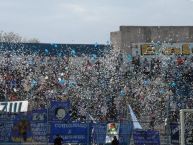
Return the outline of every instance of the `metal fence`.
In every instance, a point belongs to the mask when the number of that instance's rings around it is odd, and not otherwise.
[[[84,143],[74,143],[74,144],[81,145],[95,145],[93,144],[98,142],[94,141],[94,134],[96,139],[96,134],[97,134],[97,137],[101,139],[98,140],[103,140],[107,141],[107,136],[110,136],[111,138],[114,136],[118,136],[119,140],[125,140],[125,143],[120,145],[124,145],[130,144],[130,145],[134,144],[132,137],[132,133],[131,129],[130,132],[124,132],[129,130],[127,130],[120,132],[121,128],[123,129],[126,126],[133,124],[133,122],[132,122],[126,121],[132,124],[130,124],[121,122],[118,122],[119,126],[117,129],[117,133],[115,129],[113,133],[108,130],[108,122],[104,122],[102,123],[106,125],[106,129],[105,127],[95,127],[98,128],[98,132],[96,133],[93,128],[86,128],[86,130],[82,130],[82,132],[74,133],[72,128],[69,128],[61,130],[60,135],[65,138],[66,135],[72,136],[70,137],[84,135],[84,133],[88,134],[85,136],[87,141]],[[0,145],[51,145],[54,143],[50,143],[48,140],[53,134],[52,130],[53,131],[51,123],[56,124],[63,124],[68,125],[70,124],[55,122],[49,122],[46,130],[45,137],[47,140],[48,141],[39,142],[41,141],[38,142],[32,139],[30,142],[26,142],[22,141],[17,143],[13,142],[8,142],[10,141],[4,142],[0,141]],[[158,126],[157,125],[152,128],[151,127],[151,122],[139,122],[143,129],[146,130],[154,129],[159,131],[160,133],[160,139],[161,145],[166,145],[164,144],[171,145],[170,131],[162,125]],[[73,144],[73,143],[74,142],[65,143],[64,141],[63,145],[68,145]],[[48,124],[46,122],[44,127]],[[103,145],[102,142],[101,144],[97,144],[99,145]],[[55,136],[57,133],[59,132],[55,132]],[[5,122],[5,124],[7,123],[9,122]],[[80,130],[83,128],[79,128]],[[11,132],[10,135],[12,135]],[[33,129],[32,127],[31,130]],[[103,128],[103,132],[102,130]]]

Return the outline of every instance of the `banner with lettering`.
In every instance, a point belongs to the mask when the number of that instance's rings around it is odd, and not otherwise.
[[[11,122],[15,120],[17,115],[15,114],[13,114],[5,112],[0,112],[0,121],[3,121],[1,122],[6,121],[6,123],[11,121]]]
[[[192,53],[192,43],[162,43],[163,44],[159,43],[160,44],[156,43],[157,44],[153,43],[132,43],[132,46],[136,48],[136,50],[140,51],[141,53],[141,55],[155,55],[159,53],[160,52],[164,54],[165,55],[173,55],[171,54],[180,55],[180,54],[187,55],[191,55]],[[161,50],[163,51],[160,51]]]
[[[51,123],[51,129],[50,133],[51,132],[49,140],[50,143],[53,143],[55,138],[58,133],[63,139],[64,140],[63,143],[80,143],[85,144],[89,142],[89,136],[87,135],[91,134],[89,132],[89,124],[83,123],[72,123],[68,124],[56,123]]]
[[[150,130],[135,130],[133,133],[134,144],[137,145],[145,145],[143,144],[148,145],[160,145],[160,136],[158,131]]]
[[[31,114],[32,118],[32,122],[47,122],[47,109],[42,109],[40,110],[33,110]]]
[[[179,124],[177,123],[170,123],[170,127],[171,137],[171,144],[178,145],[179,145]]]
[[[47,110],[45,109],[41,109],[43,110],[38,110],[32,111],[31,115],[32,117],[31,127],[32,135],[33,142],[47,142],[48,125],[47,122]]]
[[[10,142],[10,138],[11,134],[10,135],[11,131],[12,127],[13,127],[13,123],[11,122],[0,121],[0,143],[6,142]]]
[[[0,102],[0,113],[2,110],[2,112],[17,113],[23,112],[27,112],[28,108],[28,101],[11,101],[7,102]]]
[[[60,101],[52,100],[49,108],[49,115],[48,120],[51,121],[69,121],[70,117],[69,111],[70,109],[70,101],[68,100],[64,101]]]
[[[0,115],[0,143],[7,142],[11,142],[11,131],[13,127],[13,123],[16,118],[17,115],[16,114],[12,114],[5,112],[1,112]]]

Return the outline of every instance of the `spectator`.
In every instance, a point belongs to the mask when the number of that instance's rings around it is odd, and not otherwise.
[[[60,136],[59,134],[58,134],[54,141],[54,145],[62,145],[63,140]]]
[[[119,145],[119,142],[116,136],[114,136],[112,141],[111,145]]]

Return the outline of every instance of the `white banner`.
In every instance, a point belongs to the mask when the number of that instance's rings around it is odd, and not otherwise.
[[[23,112],[27,112],[28,108],[28,101],[10,101],[8,102],[0,102],[0,112],[5,112],[16,113]]]

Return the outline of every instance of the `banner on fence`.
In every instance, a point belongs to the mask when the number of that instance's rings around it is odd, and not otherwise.
[[[31,113],[32,117],[31,127],[32,133],[32,138],[34,142],[47,142],[47,141],[48,125],[46,121],[47,121],[47,110],[45,109],[41,109],[43,110],[38,110],[32,111],[32,115]]]
[[[0,114],[0,141],[1,143],[6,142],[12,142],[11,139],[11,134],[14,124],[15,121],[18,115],[19,114],[15,115],[17,114],[13,114],[6,112],[2,112],[2,114]]]
[[[39,110],[33,110],[31,114],[32,118],[32,122],[46,122],[47,120],[47,109],[43,109]]]
[[[6,112],[2,112],[1,114],[0,112],[0,121],[4,122],[3,121],[9,122],[12,121],[10,122],[14,121],[17,115],[15,114],[11,114]]]
[[[69,124],[55,123],[51,123],[51,133],[50,137],[49,142],[53,143],[55,138],[57,137],[55,136],[59,134],[62,137],[64,141],[62,142],[67,143],[80,143],[84,144],[88,143],[88,136],[89,138],[88,133],[89,135],[88,130],[89,124],[83,123],[73,123]]]
[[[107,125],[106,123],[96,123],[94,124],[93,125],[93,143],[98,144],[105,144],[106,139],[106,135]]]
[[[57,101],[53,100],[52,99],[51,104],[49,108],[49,115],[48,120],[51,121],[68,121],[70,118],[69,109],[70,111],[70,102],[69,100],[63,101]]]
[[[10,142],[10,138],[11,134],[10,135],[11,131],[12,127],[13,127],[13,123],[10,122],[0,121],[0,143],[6,142]]]
[[[170,125],[171,139],[171,143],[177,145],[179,145],[179,124],[177,123],[171,123]]]
[[[118,140],[119,136],[119,130],[120,124],[118,123],[108,123],[107,125],[107,129],[106,133],[107,131],[106,136],[106,143],[111,143],[112,141],[114,136],[116,136]]]
[[[31,124],[31,115],[23,114],[19,114],[21,115],[17,115],[15,120],[13,122],[13,126],[11,130],[11,142],[31,142],[32,140]]]
[[[143,144],[148,145],[160,145],[160,138],[159,133],[158,131],[150,130],[145,131],[147,130],[135,130],[133,133],[134,144],[137,145],[145,145]]]
[[[125,121],[120,123],[119,136],[119,143],[122,145],[126,145],[130,144],[130,141],[132,133],[133,127],[132,122]]]
[[[11,101],[9,102],[0,102],[0,111],[4,112],[17,113],[23,112],[27,112],[28,108],[28,101]]]

